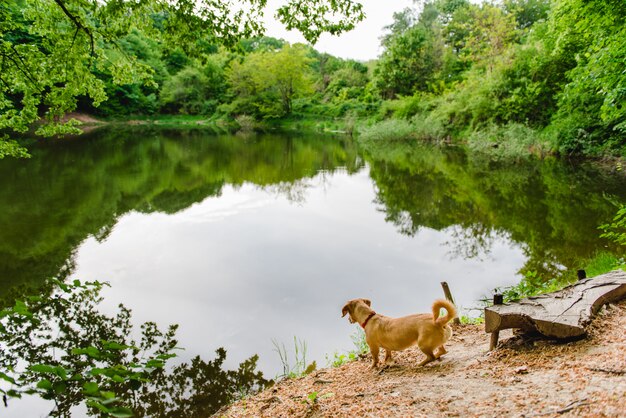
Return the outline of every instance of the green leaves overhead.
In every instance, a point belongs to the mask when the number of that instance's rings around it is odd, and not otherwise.
[[[363,20],[365,16],[361,4],[351,0],[291,0],[285,5],[280,7],[277,12],[277,18],[284,23],[288,30],[295,29],[301,32],[307,41],[312,43],[316,43],[322,33],[327,32],[333,35],[338,35],[346,31],[353,29],[357,23]]]
[[[43,119],[47,126],[39,128],[37,134],[45,136],[79,132],[75,122],[69,123],[63,116],[76,109],[78,98],[87,98],[96,107],[108,98],[105,84],[97,73],[110,74],[113,84],[136,84],[150,85],[154,80],[154,70],[126,48],[122,48],[121,44],[125,37],[138,30],[173,50],[178,46],[192,56],[201,52],[206,43],[234,48],[241,39],[259,36],[264,32],[262,20],[267,0],[245,0],[238,2],[227,0],[151,0],[87,2],[79,0],[5,0],[0,7],[0,129],[25,133],[34,122]],[[276,17],[290,29],[297,29],[311,42],[315,42],[323,32],[338,34],[351,29],[364,17],[361,5],[350,0],[309,1],[289,1],[279,8]],[[6,155],[21,156],[25,152],[13,142],[5,142],[8,138],[0,137],[0,157]]]

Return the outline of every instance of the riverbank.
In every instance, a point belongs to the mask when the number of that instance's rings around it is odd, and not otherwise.
[[[333,369],[323,369],[301,378],[284,380],[255,396],[243,399],[216,413],[216,417],[327,417],[382,416],[443,417],[464,416],[576,416],[617,417],[626,415],[626,332],[626,300],[602,309],[590,326],[588,339],[561,344],[542,340],[527,341],[509,332],[502,334],[499,349],[488,353],[489,337],[480,325],[457,326],[443,360],[421,368],[415,366],[422,355],[418,350],[410,349],[395,356],[396,365],[382,370],[372,370],[369,356]]]

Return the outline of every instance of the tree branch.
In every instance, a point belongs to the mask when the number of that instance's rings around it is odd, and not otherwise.
[[[80,22],[80,20],[68,10],[63,1],[64,0],[54,0],[56,4],[60,7],[65,15],[73,22],[76,27],[84,32],[88,36],[90,40],[91,54],[92,57],[95,56],[95,42],[93,34],[91,30]]]

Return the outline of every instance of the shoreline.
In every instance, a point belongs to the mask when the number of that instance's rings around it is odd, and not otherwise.
[[[336,368],[321,369],[301,378],[286,379],[255,395],[238,401],[218,411],[213,417],[242,417],[246,416],[293,417],[413,416],[422,417],[475,416],[564,416],[625,416],[626,408],[623,400],[626,393],[626,300],[604,307],[589,327],[589,336],[585,339],[562,343],[545,340],[524,340],[507,329],[497,350],[488,353],[489,337],[480,325],[454,325],[454,335],[449,344],[448,352],[442,360],[420,368],[416,366],[422,355],[416,348],[397,353],[395,365],[384,369],[371,369],[371,354]]]

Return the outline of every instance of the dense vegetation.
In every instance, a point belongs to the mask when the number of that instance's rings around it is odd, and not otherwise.
[[[92,10],[75,1],[37,1],[12,0],[0,6],[3,74],[0,84],[0,130],[24,132],[38,118],[48,121],[37,130],[42,136],[72,131],[72,124],[57,124],[63,114],[76,109],[105,117],[164,114],[202,115],[251,129],[259,122],[310,116],[342,119],[351,131],[356,117],[365,122],[364,136],[467,141],[472,148],[506,155],[532,152],[594,155],[623,154],[626,135],[626,25],[626,4],[620,0],[506,0],[496,3],[473,4],[466,0],[435,0],[397,13],[382,40],[383,52],[378,60],[365,64],[320,53],[311,47],[259,36],[264,32],[255,19],[264,6],[255,2],[248,13],[206,9],[201,16],[194,15],[186,1],[175,2],[178,8],[156,0],[142,0],[134,6],[110,1]],[[323,32],[339,33],[350,28],[363,17],[359,5],[350,1],[333,3],[344,22],[339,25],[315,12],[309,17],[293,14],[293,1],[277,13],[286,25],[300,29],[313,42]],[[15,142],[3,141],[0,154],[24,154]],[[323,2],[310,2],[324,12]]]
[[[386,48],[375,71],[374,81],[383,96],[396,99],[383,105],[386,112],[413,125],[418,136],[434,138],[464,138],[476,149],[498,149],[501,154],[534,148],[536,152],[553,151],[568,154],[624,153],[626,112],[625,33],[626,4],[622,1],[604,0],[505,0],[501,3],[472,4],[463,0],[440,0],[425,5],[421,14],[417,15],[411,10],[398,14],[390,34],[384,41]]]

